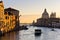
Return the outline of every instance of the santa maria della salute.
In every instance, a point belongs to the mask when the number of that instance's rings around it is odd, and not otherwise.
[[[33,23],[34,26],[38,26],[45,27],[51,27],[56,26],[54,27],[60,28],[60,18],[56,18],[56,12],[52,12],[50,15],[49,17],[49,15],[46,8],[45,7],[43,14],[42,12],[42,17],[37,19],[37,21]]]
[[[46,9],[45,9],[43,13],[42,14],[42,18],[48,19],[48,18],[56,18],[56,12],[52,13],[54,12],[51,13],[50,17],[49,16],[49,15]]]
[[[8,32],[15,29],[15,28],[19,26],[19,10],[14,9],[10,7],[11,8],[5,8],[4,10],[4,6],[3,1],[0,1],[0,32],[4,33],[7,32]]]

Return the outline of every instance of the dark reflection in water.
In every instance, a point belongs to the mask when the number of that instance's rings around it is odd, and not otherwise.
[[[35,36],[35,40],[40,40],[40,36]]]
[[[19,40],[19,32],[10,32],[12,33],[8,33],[1,37],[0,36],[0,40]]]

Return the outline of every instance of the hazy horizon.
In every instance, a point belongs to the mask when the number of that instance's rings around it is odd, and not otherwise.
[[[4,3],[5,8],[11,7],[16,9],[20,11],[20,14],[23,16],[20,17],[21,23],[31,23],[32,21],[38,19],[36,18],[40,18],[45,8],[46,8],[48,13],[49,13],[50,16],[51,12],[56,12],[57,17],[60,17],[60,0],[18,0],[20,1],[14,0],[2,0]]]

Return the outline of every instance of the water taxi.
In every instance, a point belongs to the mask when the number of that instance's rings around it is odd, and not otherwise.
[[[41,33],[41,29],[35,29],[35,36],[37,36],[41,35],[42,31]]]

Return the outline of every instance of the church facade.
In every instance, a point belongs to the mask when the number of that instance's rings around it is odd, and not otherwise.
[[[54,27],[52,26],[59,27],[60,25],[60,18],[56,18],[56,12],[52,13],[51,14],[49,18],[49,15],[46,9],[45,8],[43,14],[42,12],[42,17],[37,19],[37,20],[34,24],[35,26],[48,27]]]

